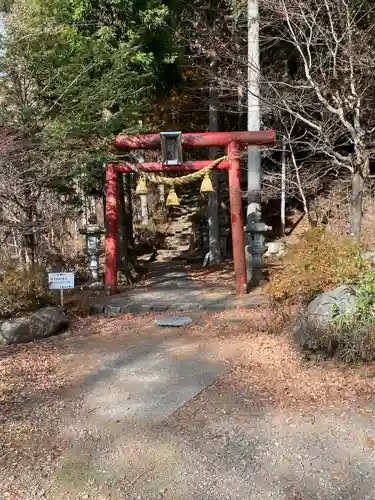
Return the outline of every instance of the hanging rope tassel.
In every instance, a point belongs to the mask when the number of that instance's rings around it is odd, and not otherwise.
[[[206,173],[204,177],[201,184],[200,191],[203,194],[211,193],[214,192],[214,191],[211,179],[209,173]]]
[[[180,206],[180,202],[175,190],[174,186],[172,186],[168,194],[168,196],[166,202],[166,206],[169,207],[178,207]]]
[[[145,176],[141,176],[138,181],[135,192],[136,195],[147,195],[148,193],[147,184]]]

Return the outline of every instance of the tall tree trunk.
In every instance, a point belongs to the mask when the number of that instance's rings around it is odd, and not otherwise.
[[[238,123],[238,130],[242,131],[245,125],[244,124],[244,108],[246,103],[245,96],[245,90],[242,84],[237,85],[237,101]]]
[[[363,173],[361,169],[357,169],[352,178],[352,185],[351,208],[351,232],[355,240],[358,245],[360,242],[363,211],[363,195],[365,183],[365,179]]]
[[[132,249],[134,246],[134,237],[133,214],[132,196],[131,183],[131,179],[130,174],[125,174],[124,181],[125,207],[125,211],[126,231],[128,243],[128,247]]]
[[[159,184],[161,185],[158,185],[159,198],[159,202],[164,206],[165,202],[165,185],[163,184]]]
[[[218,195],[219,185],[218,172],[212,172],[211,177],[214,192],[209,193],[208,202],[209,245],[209,262],[212,264],[216,264],[222,261],[220,245],[220,235],[219,214]],[[217,60],[215,53],[211,57],[210,67],[211,71],[211,78],[209,92],[209,127],[211,132],[218,132],[218,91],[216,82]],[[215,159],[217,154],[217,148],[210,148],[209,154],[211,159]]]
[[[117,178],[118,188],[118,222],[117,245],[117,264],[119,270],[126,282],[130,283],[135,281],[138,276],[136,261],[129,248],[128,230],[129,226],[127,222],[127,215],[125,197],[124,181],[123,174],[118,174]]]
[[[149,222],[148,203],[148,195],[143,193],[140,197],[141,225],[147,226]],[[137,160],[140,164],[145,162],[145,155],[144,150],[137,150],[136,153]],[[139,126],[143,128],[143,121],[139,119]]]
[[[24,230],[23,238],[25,246],[26,256],[27,254],[28,267],[34,267],[36,262],[36,242],[34,230],[35,212],[35,204],[33,195],[31,187],[24,188],[24,196],[27,203],[25,210],[25,220],[26,222]]]
[[[148,195],[146,194],[141,194],[140,196],[141,216],[141,225],[147,226],[149,221],[148,214]]]
[[[123,174],[117,174],[117,193],[118,198],[117,202],[118,210],[118,222],[117,245],[117,265],[119,269],[126,267],[127,263],[128,253],[127,230],[126,226],[125,203],[125,194],[124,189]]]
[[[280,210],[281,214],[280,218],[281,226],[280,231],[281,237],[285,237],[286,219],[286,209],[285,211],[286,203],[286,142],[283,136],[282,147],[282,166],[281,164],[282,169],[281,174],[281,203]]]

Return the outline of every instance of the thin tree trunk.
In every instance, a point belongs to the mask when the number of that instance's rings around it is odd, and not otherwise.
[[[30,266],[30,260],[28,250],[25,246],[24,251],[24,255],[25,269],[26,271],[29,270]]]
[[[141,224],[142,225],[147,226],[149,222],[148,205],[148,196],[147,194],[143,194],[139,196],[141,197],[140,198]],[[138,151],[137,159],[139,163],[144,163],[145,159],[144,154],[145,153],[141,150]]]
[[[219,212],[218,195],[219,185],[218,172],[212,172],[211,177],[214,192],[208,194],[208,213],[209,235],[209,262],[212,264],[216,264],[222,261],[220,245],[220,235]],[[216,82],[217,64],[216,55],[212,54],[210,63],[211,77],[209,91],[209,128],[211,132],[218,132],[218,91]],[[210,148],[209,154],[211,159],[215,159],[217,154],[217,148]]]
[[[131,183],[131,179],[130,174],[125,174],[124,181],[125,206],[125,213],[126,231],[128,243],[128,247],[132,249],[134,246],[134,238],[133,215],[132,196]]]
[[[299,170],[295,157],[293,150],[291,148],[290,157],[292,161],[295,172],[297,185],[299,193],[300,194],[304,209],[304,212],[307,218],[309,226],[314,226],[313,221],[310,213],[309,208],[308,202],[304,192],[299,172]]]
[[[18,243],[16,237],[14,229],[12,227],[11,232],[13,241],[14,253],[19,261],[21,260],[21,254]],[[21,262],[20,263],[21,265]]]
[[[124,181],[123,174],[118,174],[118,229],[117,238],[118,248],[117,261],[119,270],[123,273],[123,276],[127,282],[131,283],[138,277],[137,264],[129,248],[129,242],[127,230],[128,229],[126,207],[125,196]]]
[[[126,235],[126,231],[125,198],[123,176],[123,174],[117,174],[117,186],[118,198],[117,202],[118,208],[118,222],[117,245],[117,264],[119,269],[126,268],[128,255],[128,247]]]
[[[164,184],[160,184],[159,186],[158,184],[159,198],[159,202],[164,205],[165,201],[165,188]]]
[[[285,138],[283,138],[282,147],[282,156],[281,187],[281,206],[280,204],[281,219],[280,217],[281,227],[280,232],[282,237],[286,236],[285,235],[286,219],[285,206],[286,208],[286,145]]]
[[[140,195],[140,204],[141,218],[141,222],[140,220],[141,225],[147,226],[149,222],[148,203],[148,195],[146,194],[144,195]],[[137,151],[136,152],[137,160],[140,164],[145,162],[145,157],[144,150],[139,150]],[[142,129],[143,125],[143,121],[139,120],[139,125]]]
[[[148,195],[146,194],[142,194],[140,195],[141,215],[141,224],[145,226],[147,226],[149,221],[148,214]]]
[[[34,217],[35,209],[35,205],[34,205],[32,189],[26,188],[24,192],[25,199],[28,201],[28,205],[26,208],[26,228],[24,236],[24,240],[26,244],[26,251],[28,255],[29,259],[30,267],[35,268],[36,258],[35,245],[36,243],[34,229],[34,225],[35,215]]]
[[[243,122],[244,122],[244,112],[245,95],[245,91],[243,85],[242,86],[241,84],[237,86],[237,102],[238,122],[238,130],[242,130],[244,126]]]
[[[355,240],[358,245],[360,242],[363,211],[363,196],[365,181],[364,176],[359,168],[355,173],[352,178],[352,185],[351,208],[351,232]]]

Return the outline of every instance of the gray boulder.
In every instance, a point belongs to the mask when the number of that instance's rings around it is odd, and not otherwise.
[[[333,290],[321,294],[311,301],[304,312],[300,316],[297,320],[293,329],[294,339],[299,346],[304,349],[317,349],[322,339],[327,336],[333,318],[353,311],[357,308],[359,302],[354,289],[348,286],[341,286]],[[329,346],[333,351],[335,346]]]
[[[0,344],[6,345],[32,341],[36,339],[48,337],[58,333],[67,328],[69,322],[66,314],[62,308],[52,307],[47,307],[41,309],[27,317],[16,318],[8,321],[3,322],[0,328]]]
[[[370,262],[375,262],[375,252],[373,251],[366,251],[368,252],[363,252],[361,255],[362,259],[367,261]]]
[[[267,245],[267,250],[265,254],[265,257],[271,257],[278,258],[284,256],[287,252],[286,245],[284,241],[282,240],[274,240],[276,241],[269,242]]]

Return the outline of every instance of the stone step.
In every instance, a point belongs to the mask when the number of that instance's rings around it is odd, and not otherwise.
[[[156,257],[163,256],[164,259],[167,255],[178,255],[182,252],[186,250],[185,249],[179,248],[166,248],[168,249],[159,250]]]
[[[182,248],[185,248],[190,246],[190,241],[183,241],[185,242],[177,241],[170,241],[172,242],[168,242],[165,246],[165,249],[172,250],[178,250]]]
[[[185,250],[190,248],[190,244],[188,243],[184,243],[186,244],[174,245],[170,245],[163,249],[163,251],[175,251],[173,252],[180,251],[185,251]],[[161,249],[160,251],[162,251]]]
[[[162,261],[171,260],[180,257],[182,253],[189,252],[191,248],[192,238],[194,234],[192,216],[199,210],[198,206],[194,206],[190,205],[181,207],[180,212],[176,214],[173,220],[168,223],[162,225],[167,234],[164,240],[164,244],[165,248],[159,250],[157,255],[156,260]]]
[[[165,239],[164,241],[167,242],[173,241],[176,242],[190,240],[192,234],[177,234],[177,235],[166,238]]]
[[[176,244],[172,245],[172,244],[163,249],[163,250],[170,251],[185,251],[185,250],[190,248],[190,243],[186,243],[184,244]]]
[[[169,230],[186,229],[191,229],[193,226],[193,224],[189,223],[183,224],[178,223],[170,225]]]
[[[191,234],[192,232],[191,228],[187,228],[189,229],[178,229],[174,231],[174,234],[183,235],[187,234]]]
[[[174,229],[188,229],[193,227],[193,224],[190,222],[182,223],[178,222],[178,223],[173,224],[170,226]]]
[[[178,241],[182,240],[181,241],[188,239],[189,239],[195,234],[192,232],[183,232],[181,233],[177,233],[171,234],[167,236],[164,238],[164,242],[170,241],[173,240]]]

